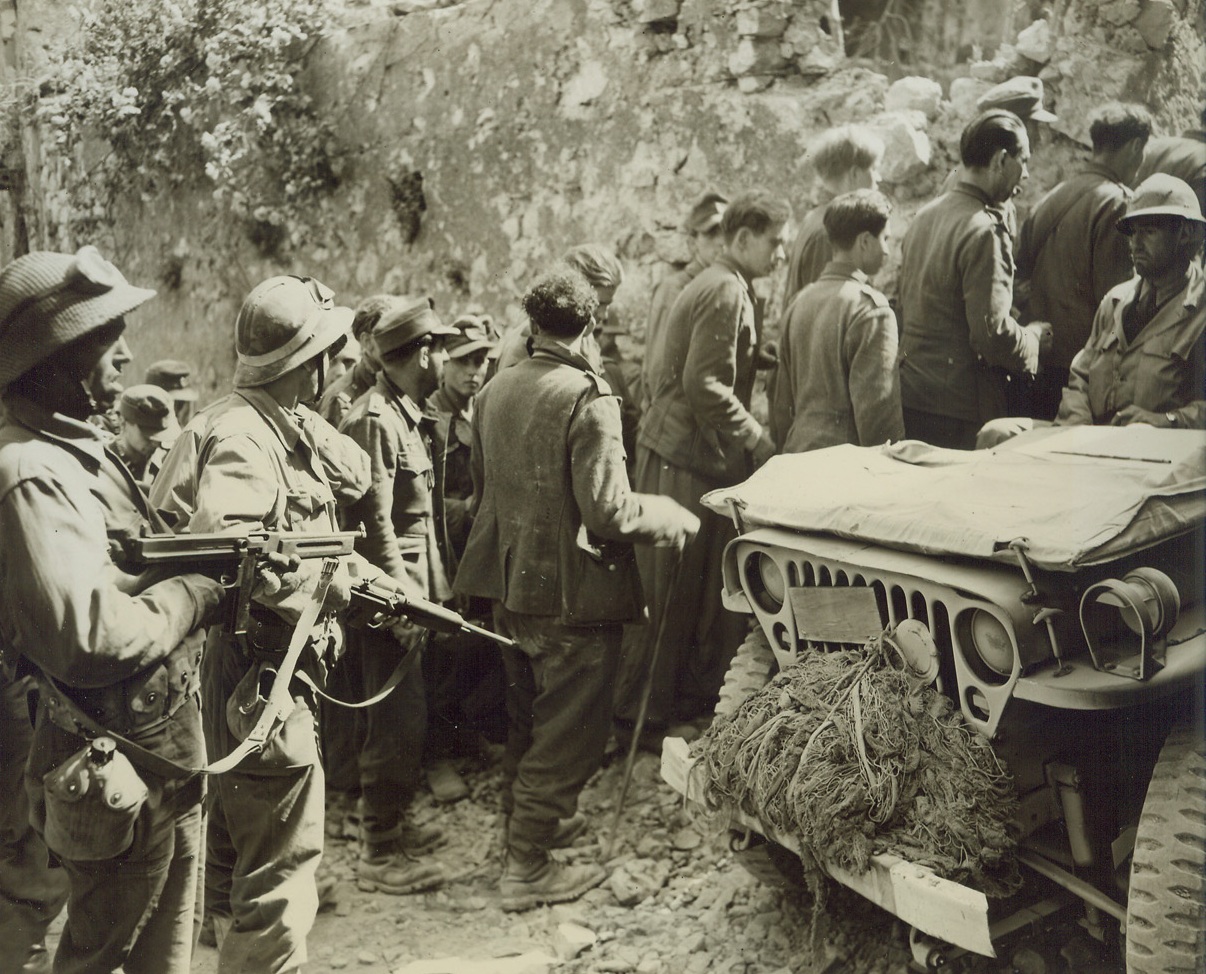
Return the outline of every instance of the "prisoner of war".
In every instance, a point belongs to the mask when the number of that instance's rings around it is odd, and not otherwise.
[[[888,256],[890,202],[874,190],[860,190],[837,197],[826,209],[824,222],[834,255],[817,281],[802,289],[785,312],[779,365],[770,406],[771,431],[783,452],[800,452],[843,443],[870,446],[901,439],[904,435],[896,362],[898,344],[896,318],[883,294],[870,284]]]
[[[551,850],[568,846],[587,824],[576,808],[582,787],[601,764],[610,729],[611,698],[624,624],[640,618],[643,600],[631,549],[634,542],[682,547],[698,528],[698,520],[671,499],[632,493],[625,469],[619,403],[582,351],[595,325],[596,292],[579,273],[568,268],[544,275],[524,296],[523,305],[534,325],[531,356],[494,377],[479,394],[474,415],[472,459],[476,504],[473,524],[454,585],[458,594],[494,600],[496,628],[517,643],[503,648],[510,725],[503,765],[502,803],[507,822],[507,860],[500,884],[502,909],[513,911],[574,899],[606,879],[606,870],[597,863],[566,865],[551,856]]]
[[[906,436],[941,447],[971,449],[984,422],[1007,414],[1007,377],[1033,375],[1037,368],[1040,344],[1049,344],[1051,329],[1048,323],[1019,324],[1011,314],[1013,283],[1012,240],[1000,208],[1028,176],[1029,142],[1023,122],[1011,112],[994,108],[976,117],[961,133],[961,181],[950,191],[921,208],[903,238],[900,275],[901,341],[899,369]]]

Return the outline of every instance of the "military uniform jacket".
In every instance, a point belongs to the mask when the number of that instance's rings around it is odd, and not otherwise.
[[[477,396],[473,425],[473,474],[477,506],[466,549],[453,586],[458,594],[497,600],[513,612],[556,617],[566,624],[632,621],[641,612],[640,586],[631,549],[632,542],[660,543],[671,540],[681,522],[681,509],[671,499],[632,493],[625,468],[618,401],[585,358],[549,337],[536,337],[532,357],[496,375]],[[583,618],[583,603],[589,602],[590,619]]]
[[[1060,425],[1109,424],[1116,413],[1130,404],[1155,413],[1175,412],[1178,427],[1206,429],[1206,346],[1202,340],[1206,325],[1206,283],[1200,265],[1195,262],[1189,266],[1184,289],[1165,303],[1138,333],[1134,342],[1128,344],[1123,325],[1123,311],[1138,297],[1142,279],[1136,277],[1114,288],[1100,304],[1088,343],[1074,359],[1056,421]]]
[[[723,256],[691,281],[675,302],[656,350],[657,366],[651,378],[650,403],[639,427],[638,442],[673,464],[720,485],[736,483],[749,474],[749,454],[763,433],[761,425],[748,410],[755,376],[755,360],[760,330],[760,309],[750,282],[728,256]]]
[[[428,399],[427,406],[435,415],[433,450],[435,465],[437,535],[448,576],[453,576],[466,542],[472,521],[470,510],[473,494],[471,460],[473,401],[462,409],[456,407],[442,386]],[[442,520],[442,538],[438,529]]]
[[[1011,317],[1014,270],[1010,237],[1003,216],[982,191],[969,183],[959,183],[954,189],[928,204],[917,214],[904,237],[902,263],[899,275],[902,327],[899,369],[903,407],[977,423],[1005,415],[1006,372],[1034,374],[1037,366],[1038,338]]]
[[[6,399],[7,417],[0,431],[0,636],[6,648],[31,660],[77,705],[105,727],[138,740],[143,747],[184,766],[198,766],[204,759],[196,697],[204,610],[199,593],[217,594],[215,584],[195,575],[164,578],[162,573],[129,573],[111,539],[137,531],[146,523],[147,504],[128,470],[103,443],[103,434],[91,425],[46,410],[14,394]],[[35,781],[82,745],[80,739],[39,718],[28,774]]]
[[[259,529],[329,534],[339,530],[336,508],[362,496],[369,486],[369,459],[353,440],[340,434],[305,405],[287,410],[260,388],[242,388],[208,406],[185,427],[171,449],[151,492],[151,502],[178,531],[231,533]],[[303,560],[298,570],[299,584],[274,595],[256,594],[257,606],[282,625],[294,625],[311,596],[321,568],[320,559]],[[332,612],[321,617],[312,636],[315,647],[335,646],[342,633]],[[359,577],[374,578],[382,573],[362,558],[352,557]]]
[[[372,484],[361,500],[348,507],[347,520],[364,524],[366,535],[358,548],[368,560],[419,597],[443,600],[449,593],[436,540],[433,516],[435,477],[431,448],[435,417],[425,414],[411,398],[396,388],[382,371],[373,388],[355,402],[340,428],[368,454]]]
[[[1133,272],[1127,239],[1117,228],[1132,192],[1106,168],[1090,162],[1082,172],[1063,182],[1045,195],[1022,225],[1017,254],[1018,283],[1028,282],[1026,306],[1027,319],[1053,323],[1053,345],[1041,364],[1066,369],[1088,339],[1097,308],[1109,290],[1130,278]]]
[[[895,317],[885,297],[870,284],[866,275],[850,264],[830,262],[817,281],[802,290],[787,309],[770,415],[771,432],[782,452],[800,452],[843,443],[868,446],[901,439],[904,435],[896,368],[898,339]]]

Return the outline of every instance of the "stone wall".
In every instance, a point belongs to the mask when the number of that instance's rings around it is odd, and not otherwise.
[[[1146,101],[1170,132],[1192,124],[1201,105],[1202,29],[1188,0],[1055,0],[1043,4],[920,0],[885,5],[904,16],[910,45],[892,62],[846,57],[842,14],[851,8],[834,0],[529,0],[399,0],[344,8],[338,29],[314,50],[308,65],[308,85],[339,129],[341,185],[323,205],[327,233],[292,249],[287,266],[269,260],[215,207],[202,174],[184,192],[130,204],[112,250],[132,280],[159,286],[160,299],[141,313],[133,345],[142,364],[166,354],[188,358],[201,366],[201,383],[214,393],[227,386],[232,369],[231,326],[241,297],[262,277],[284,270],[318,276],[348,304],[379,290],[432,293],[442,312],[481,308],[512,324],[519,320],[518,297],[534,275],[571,244],[595,240],[616,248],[628,270],[614,312],[632,327],[630,354],[639,355],[644,311],[652,284],[687,252],[676,226],[694,198],[712,187],[731,194],[756,184],[785,195],[802,216],[813,190],[803,155],[810,138],[831,125],[857,120],[877,127],[889,145],[884,187],[898,202],[893,229],[898,239],[915,209],[934,194],[955,160],[958,133],[983,89],[1014,72],[1039,74],[1062,121],[1037,145],[1026,202],[1066,174],[1082,151],[1088,110],[1111,97]],[[7,81],[52,69],[55,38],[65,30],[61,6],[48,0],[23,0],[8,42]],[[39,179],[48,158],[40,146],[25,145],[32,183],[23,201],[33,247],[51,238],[53,216],[39,207]],[[765,285],[773,307],[778,281]]]

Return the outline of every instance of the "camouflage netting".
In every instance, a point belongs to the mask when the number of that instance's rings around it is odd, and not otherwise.
[[[1020,885],[1011,825],[1018,803],[1011,777],[985,739],[971,730],[948,699],[901,670],[892,651],[878,638],[861,650],[806,654],[748,699],[731,717],[719,717],[691,750],[706,770],[705,797],[713,810],[740,808],[774,831],[797,839],[810,887],[819,892],[823,860],[856,872],[866,871],[872,854],[887,852],[930,867],[940,876],[976,887],[992,898],[1009,895]]]

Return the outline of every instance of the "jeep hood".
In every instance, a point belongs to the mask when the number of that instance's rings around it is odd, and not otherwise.
[[[708,492],[703,505],[725,516],[738,515],[742,527],[768,526],[827,533],[904,550],[1016,562],[1008,547],[1013,539],[1026,539],[1029,560],[1045,569],[1065,571],[1108,561],[1206,523],[1206,433],[1135,427],[1057,427],[1027,432],[992,450],[959,451],[936,448],[915,440],[868,449],[845,445],[804,453],[775,456],[743,484]]]

